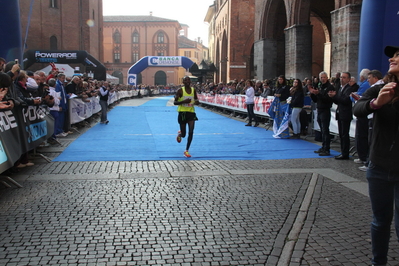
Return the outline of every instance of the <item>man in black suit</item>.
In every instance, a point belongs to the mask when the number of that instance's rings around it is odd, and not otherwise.
[[[351,78],[351,74],[348,72],[342,72],[340,77],[341,85],[338,91],[331,91],[328,93],[329,95],[337,106],[336,113],[336,119],[338,123],[338,127],[340,140],[341,150],[341,154],[335,157],[335,159],[342,160],[349,159],[350,143],[350,136],[349,136],[351,121],[353,117],[352,108],[352,102],[350,98],[351,93],[353,92],[353,88],[350,86],[349,82]]]

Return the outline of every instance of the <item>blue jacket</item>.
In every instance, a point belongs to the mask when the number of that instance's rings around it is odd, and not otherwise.
[[[56,83],[56,88],[55,86],[56,92],[60,92],[61,97],[59,105],[62,109],[62,111],[64,111],[68,110],[68,102],[69,96],[66,92],[64,86],[61,82],[62,81],[57,80]]]

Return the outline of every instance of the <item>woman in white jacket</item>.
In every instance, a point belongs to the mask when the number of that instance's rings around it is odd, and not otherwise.
[[[256,128],[259,124],[258,119],[254,113],[254,103],[255,91],[253,87],[254,85],[253,81],[252,81],[248,79],[245,83],[246,84],[245,97],[245,101],[247,109],[249,121],[245,126],[252,126],[252,118],[255,122],[254,128],[255,126]]]

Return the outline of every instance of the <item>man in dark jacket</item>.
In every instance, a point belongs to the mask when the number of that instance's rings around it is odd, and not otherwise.
[[[330,156],[330,141],[331,141],[329,128],[330,124],[331,116],[331,109],[333,101],[331,97],[327,94],[331,91],[335,91],[334,86],[330,84],[327,73],[323,71],[319,74],[320,82],[319,88],[313,88],[309,89],[310,95],[312,100],[317,104],[316,109],[317,107],[317,121],[319,125],[322,137],[322,147],[314,153],[319,153],[320,156]]]
[[[350,136],[349,136],[351,121],[353,119],[352,106],[352,102],[350,96],[354,89],[349,84],[351,77],[350,72],[341,72],[341,88],[337,91],[331,91],[328,93],[331,98],[336,105],[337,103],[336,115],[336,119],[338,123],[338,127],[341,147],[341,154],[334,158],[340,160],[345,160],[349,159],[350,143]]]

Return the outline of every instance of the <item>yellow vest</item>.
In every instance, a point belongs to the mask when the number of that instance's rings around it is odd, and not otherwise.
[[[195,90],[192,86],[191,89],[191,93],[189,94],[186,92],[185,87],[182,87],[182,91],[183,93],[182,97],[179,98],[178,101],[182,101],[186,99],[191,99],[191,101],[192,102],[179,105],[178,106],[178,112],[190,112],[194,113],[195,112],[194,105],[195,102],[194,97],[194,90]]]

